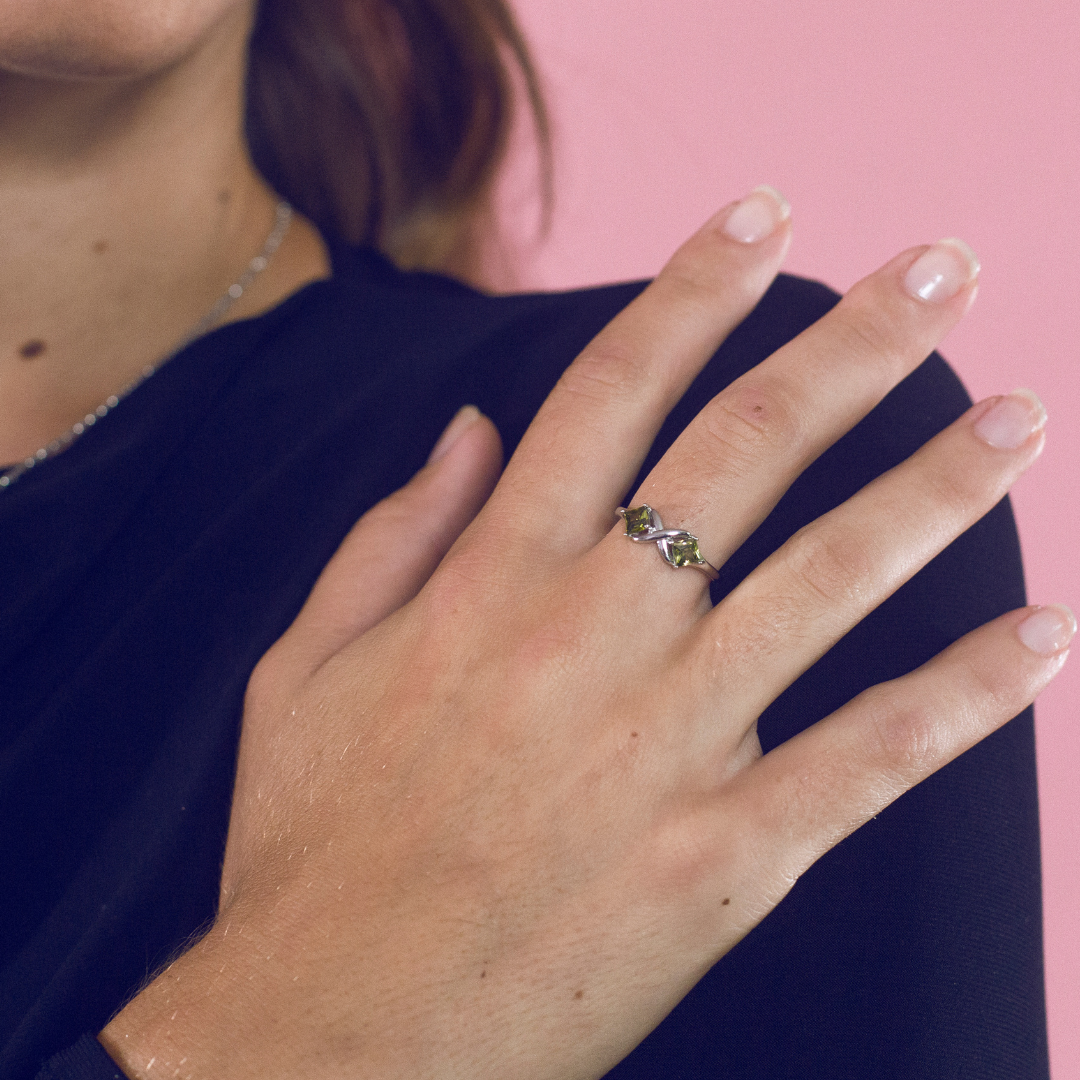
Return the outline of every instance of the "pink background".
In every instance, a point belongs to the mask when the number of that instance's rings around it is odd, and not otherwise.
[[[1080,331],[1077,186],[1080,170],[1080,5],[1073,0],[908,0],[902,5],[853,0],[726,0],[515,0],[545,79],[556,128],[557,206],[551,238],[529,252],[518,275],[520,285],[554,288],[654,275],[670,252],[716,208],[763,181],[781,188],[794,206],[795,240],[785,268],[843,289],[905,247],[955,234],[971,243],[983,262],[979,301],[942,349],[976,398],[1028,385],[1042,396],[1050,415],[1046,453],[1014,490],[1032,602],[1062,601],[1080,608],[1080,573],[1075,546],[1080,458],[1080,386],[1075,353]],[[1080,1077],[1080,790],[1080,727],[1077,723],[1080,663],[1077,656],[1037,704],[1051,1060],[1055,1080]],[[503,191],[507,232],[522,234],[535,216],[525,153],[519,152]]]

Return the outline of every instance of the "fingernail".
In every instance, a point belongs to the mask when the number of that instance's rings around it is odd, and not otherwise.
[[[446,455],[457,440],[481,415],[480,411],[473,405],[465,405],[458,411],[444,430],[428,458],[428,464],[434,463]]]
[[[1050,657],[1064,649],[1069,645],[1077,629],[1077,622],[1071,611],[1063,605],[1054,605],[1039,608],[1020,623],[1017,629],[1018,634],[1024,645],[1041,656]]]
[[[1020,389],[1001,399],[974,424],[974,431],[977,436],[992,447],[1004,449],[1016,449],[1023,445],[1031,436],[1046,424],[1047,413],[1038,397],[1030,390]]]
[[[781,193],[768,185],[760,185],[735,206],[722,227],[722,231],[732,239],[747,244],[758,242],[773,233],[779,225],[790,217],[791,211],[790,205]]]
[[[948,238],[939,241],[916,260],[904,275],[903,286],[911,296],[932,303],[941,303],[953,297],[966,285],[976,278],[980,269],[980,264],[973,250],[962,239]]]

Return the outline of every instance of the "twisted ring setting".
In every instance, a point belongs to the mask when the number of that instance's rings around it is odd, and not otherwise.
[[[674,569],[690,567],[700,570],[712,581],[718,580],[719,571],[700,554],[697,538],[688,532],[676,529],[665,529],[658,513],[645,503],[630,509],[619,507],[616,512],[625,520],[627,537],[637,542],[655,542],[665,561]]]

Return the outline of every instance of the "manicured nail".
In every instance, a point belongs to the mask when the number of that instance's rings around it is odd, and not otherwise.
[[[789,218],[791,213],[790,205],[781,193],[768,185],[760,185],[735,206],[723,225],[723,232],[731,238],[745,244],[755,243],[772,234],[781,223]]]
[[[1017,629],[1018,634],[1024,645],[1041,656],[1050,657],[1064,649],[1069,645],[1077,629],[1077,622],[1070,609],[1061,604],[1039,608],[1020,623]]]
[[[1012,450],[1020,447],[1037,431],[1046,424],[1047,413],[1038,397],[1031,390],[1021,389],[999,399],[973,426],[975,434],[992,447]]]
[[[976,278],[981,267],[974,252],[964,241],[955,238],[947,238],[937,242],[914,262],[903,277],[904,289],[912,296],[933,303],[940,303],[952,298],[966,285]]]
[[[446,455],[457,440],[481,415],[480,411],[473,405],[465,405],[457,412],[443,432],[432,451],[428,459],[428,464],[434,463]]]

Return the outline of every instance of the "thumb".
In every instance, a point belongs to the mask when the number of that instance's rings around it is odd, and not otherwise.
[[[462,407],[442,434],[426,465],[409,483],[374,506],[354,525],[320,576],[302,610],[271,653],[309,673],[342,648],[412,599],[427,581],[449,549],[486,502],[497,481],[502,462],[501,442],[496,428],[472,405]]]

